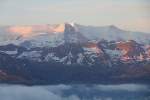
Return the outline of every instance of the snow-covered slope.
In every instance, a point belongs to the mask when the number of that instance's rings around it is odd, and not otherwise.
[[[149,44],[150,42],[150,34],[146,33],[138,32],[125,31],[118,28],[112,25],[110,26],[98,27],[88,26],[78,25],[80,24],[64,23],[66,24],[48,25],[40,25],[22,26],[14,26],[0,27],[0,45],[4,45],[12,43],[18,45],[30,44],[30,46],[38,47],[45,46],[56,46],[65,42],[70,42],[74,43],[76,42],[81,43],[89,41],[99,41],[103,39],[110,41],[121,41],[134,40],[140,43],[145,43]]]
[[[77,28],[79,32],[83,34],[83,36],[84,36],[90,40],[99,40],[104,39],[109,41],[113,41],[128,40],[134,40],[141,43],[150,43],[150,34],[148,33],[137,32],[127,31],[120,29],[115,26],[112,25],[108,26],[100,27],[86,26],[75,24],[76,30]]]
[[[41,25],[25,26],[15,26],[1,27],[0,30],[0,45],[6,45],[11,43],[17,45],[21,45],[26,46],[26,45],[30,47],[36,47],[53,46],[57,46],[57,44],[61,44],[62,43],[64,39],[62,38],[64,38],[63,34],[64,30],[64,24],[59,24],[61,25]]]

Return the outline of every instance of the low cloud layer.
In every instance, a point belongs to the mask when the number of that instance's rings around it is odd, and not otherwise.
[[[0,99],[3,100],[120,100],[120,98],[122,98],[121,100],[134,100],[132,99],[139,100],[146,100],[150,99],[150,96],[146,95],[149,94],[150,94],[150,91],[148,86],[143,85],[125,84],[123,85],[60,85],[42,86],[32,86],[32,87],[16,85],[0,85]]]

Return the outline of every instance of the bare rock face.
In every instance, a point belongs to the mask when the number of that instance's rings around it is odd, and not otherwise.
[[[64,37],[66,43],[83,43],[87,42],[87,39],[79,32],[78,31],[76,28],[77,27],[75,27],[70,24],[67,24],[66,22],[65,26]]]

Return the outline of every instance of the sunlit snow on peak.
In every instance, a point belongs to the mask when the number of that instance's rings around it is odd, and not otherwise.
[[[16,33],[24,37],[26,37],[30,36],[33,30],[32,27],[28,26],[13,26],[15,27],[10,27],[8,30],[9,32]]]
[[[58,25],[55,29],[54,27],[54,30],[55,33],[60,32],[64,32],[65,28],[65,25],[63,24]]]
[[[74,24],[76,23],[72,22],[69,24],[73,27],[76,25]]]

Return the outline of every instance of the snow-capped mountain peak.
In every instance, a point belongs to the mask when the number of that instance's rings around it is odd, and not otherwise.
[[[64,38],[65,42],[68,43],[82,43],[87,41],[87,39],[76,29],[75,25],[70,24],[66,23],[65,25]]]
[[[75,23],[73,22],[69,22],[71,23],[67,23],[70,24],[73,28],[75,25]]]

